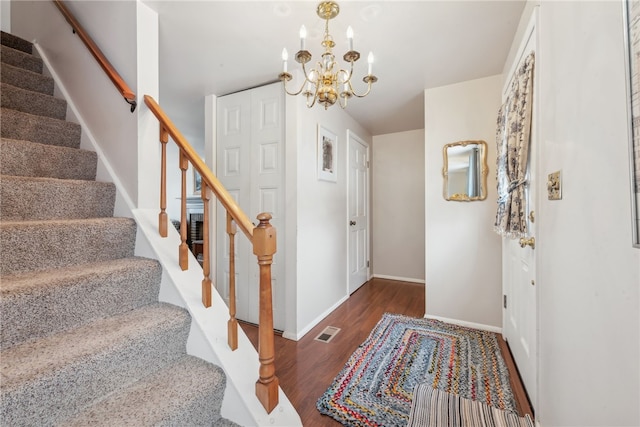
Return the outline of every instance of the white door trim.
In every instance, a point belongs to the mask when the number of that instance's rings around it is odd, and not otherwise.
[[[531,136],[531,145],[535,144],[531,152],[529,163],[534,167],[528,171],[535,194],[528,196],[533,198],[532,202],[526,206],[529,211],[531,204],[536,211],[535,225],[532,224],[532,231],[531,236],[536,237],[540,228],[540,200],[545,187],[541,184],[542,176],[539,170],[541,151],[538,122],[539,114],[539,87],[538,71],[534,69],[532,131]],[[534,287],[533,292],[535,303],[533,311],[535,317],[533,339],[535,347],[531,353],[533,360],[532,366],[535,371],[533,375],[533,384],[528,384],[534,390],[527,390],[533,408],[538,409],[540,360],[539,355],[540,344],[539,329],[540,318],[539,307],[539,293],[537,252],[532,257]],[[538,55],[539,33],[536,29],[538,22],[538,7],[535,7],[523,35],[515,57],[509,69],[508,77],[503,88],[503,99],[507,94],[514,74],[524,58],[532,49],[536,54],[536,69],[540,63]],[[516,242],[512,242],[503,237],[503,294],[509,294],[505,278],[512,277],[508,273],[510,250],[532,250],[528,248],[521,249]],[[503,308],[503,336],[506,340],[508,310]],[[540,251],[540,245],[537,240],[535,251]],[[506,302],[510,305],[511,294]]]
[[[366,173],[365,182],[367,183],[365,207],[366,222],[365,227],[366,242],[365,243],[367,264],[366,271],[366,280],[371,279],[371,268],[369,264],[370,256],[370,230],[371,226],[370,212],[371,192],[370,169],[369,165],[370,159],[370,144],[351,129],[347,129],[347,145],[346,149],[347,155],[347,170],[346,174],[347,196],[347,203],[345,215],[345,224],[347,247],[347,252],[349,260],[351,259],[350,230],[349,221],[350,221],[349,202],[351,196],[350,192],[351,186],[349,169],[351,158],[350,149],[351,141],[353,140],[366,147]],[[350,288],[351,268],[350,262],[348,260],[346,274],[346,291],[348,296],[352,293]]]

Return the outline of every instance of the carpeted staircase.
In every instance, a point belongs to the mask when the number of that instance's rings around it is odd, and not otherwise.
[[[1,33],[0,251],[0,326],[0,412],[1,426],[94,425],[116,426],[171,425],[177,426],[208,425],[231,426],[235,424],[219,416],[226,381],[223,369],[185,353],[191,318],[185,309],[157,301],[162,269],[157,261],[133,256],[137,227],[133,219],[113,217],[115,189],[114,184],[95,181],[97,161],[96,153],[80,149],[81,126],[66,121],[66,101],[53,97],[54,84],[52,79],[42,74],[43,62],[32,54],[32,44],[9,34]]]

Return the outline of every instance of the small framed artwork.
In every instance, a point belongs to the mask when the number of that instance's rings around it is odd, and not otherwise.
[[[193,173],[193,194],[196,195],[200,195],[202,186],[201,180],[201,176],[196,169],[192,165]]]
[[[318,125],[317,148],[317,157],[318,179],[320,180],[332,182],[337,182],[337,136],[332,132],[320,124]]]

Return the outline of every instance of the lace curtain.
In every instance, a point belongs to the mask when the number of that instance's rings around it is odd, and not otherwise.
[[[494,228],[497,233],[503,236],[513,238],[525,237],[527,233],[527,222],[525,188],[531,129],[534,56],[533,51],[518,69],[511,85],[510,91],[498,114],[496,138],[497,148],[497,182],[498,204]]]

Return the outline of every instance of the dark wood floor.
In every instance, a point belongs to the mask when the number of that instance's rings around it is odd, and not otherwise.
[[[423,317],[425,308],[425,285],[379,279],[372,279],[355,292],[351,297],[297,342],[285,339],[280,336],[275,337],[275,356],[276,372],[282,389],[298,412],[305,427],[339,427],[341,424],[326,416],[321,415],[315,407],[316,401],[326,390],[353,352],[366,338],[385,312],[402,314],[415,317]],[[509,367],[514,391],[520,413],[532,413],[507,347],[503,341],[502,349]],[[328,344],[314,340],[327,325],[342,329]],[[240,323],[253,345],[257,346],[257,326]]]

